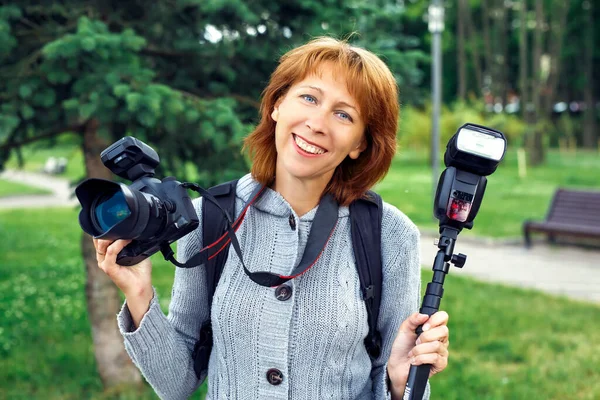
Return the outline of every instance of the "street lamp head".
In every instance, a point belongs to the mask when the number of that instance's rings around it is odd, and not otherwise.
[[[428,8],[428,28],[431,33],[439,33],[443,32],[444,28],[444,9],[443,5],[437,3],[433,3]]]

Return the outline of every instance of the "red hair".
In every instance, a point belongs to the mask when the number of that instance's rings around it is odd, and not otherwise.
[[[372,186],[383,178],[389,169],[396,150],[396,136],[399,113],[397,84],[391,72],[381,59],[369,51],[330,37],[321,37],[313,40],[284,54],[263,93],[260,110],[261,118],[256,128],[244,141],[244,150],[247,151],[252,162],[251,172],[254,179],[264,185],[270,185],[275,177],[276,162],[275,129],[276,122],[270,117],[278,100],[282,99],[293,84],[302,80],[308,75],[319,74],[320,67],[325,63],[333,65],[335,76],[345,76],[348,90],[358,103],[362,118],[365,122],[365,138],[368,145],[355,161],[348,156],[336,169],[324,193],[332,193],[340,205],[345,206],[364,195]]]

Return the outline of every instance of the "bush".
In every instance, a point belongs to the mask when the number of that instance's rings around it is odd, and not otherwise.
[[[491,114],[486,112],[481,108],[462,102],[458,102],[450,106],[443,106],[440,121],[440,144],[445,144],[461,125],[468,123],[473,123],[486,126],[500,131],[505,134],[509,143],[513,145],[522,146],[524,136],[527,130],[527,125],[517,116],[506,114]],[[401,109],[398,137],[401,148],[420,149],[429,148],[431,142],[432,126],[432,110],[431,103],[427,103],[423,109],[410,106],[406,106]]]

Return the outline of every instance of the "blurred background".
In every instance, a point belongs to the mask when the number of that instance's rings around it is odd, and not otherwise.
[[[399,152],[387,177],[375,188],[386,200],[401,209],[418,225],[426,239],[434,237],[438,227],[432,215],[433,186],[443,168],[442,157],[447,140],[466,122],[485,125],[505,133],[509,151],[490,182],[473,230],[461,234],[474,250],[485,248],[485,260],[477,264],[491,271],[510,271],[510,280],[491,273],[469,276],[469,260],[462,274],[448,277],[442,308],[449,312],[452,337],[450,367],[431,381],[435,399],[600,399],[600,266],[599,235],[589,226],[590,236],[547,245],[545,235],[535,235],[533,249],[524,250],[522,231],[525,220],[544,221],[557,188],[600,193],[600,79],[598,67],[600,58],[600,6],[592,0],[371,0],[281,1],[253,0],[62,1],[38,2],[24,0],[0,2],[0,341],[0,399],[157,399],[123,352],[115,317],[123,299],[109,280],[97,272],[91,239],[83,234],[77,220],[78,204],[72,196],[74,185],[89,177],[115,179],[99,160],[100,151],[127,134],[137,137],[156,149],[161,159],[157,177],[172,175],[208,187],[248,172],[248,162],[240,152],[242,140],[257,122],[261,92],[282,53],[319,35],[345,38],[380,55],[394,73],[400,89]],[[174,267],[154,255],[154,280],[165,312],[169,304]],[[432,258],[423,258],[423,283],[430,281]],[[600,216],[599,206],[591,208],[589,221]],[[534,283],[550,279],[551,291]],[[202,399],[206,389],[203,385],[193,397]],[[519,284],[527,277],[533,284]]]

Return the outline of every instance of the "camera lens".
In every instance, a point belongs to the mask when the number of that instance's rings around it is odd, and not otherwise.
[[[93,218],[96,225],[101,231],[106,232],[118,223],[122,221],[126,218],[131,215],[131,211],[128,206],[122,191],[119,191],[111,194],[101,196],[97,202],[93,210]]]

